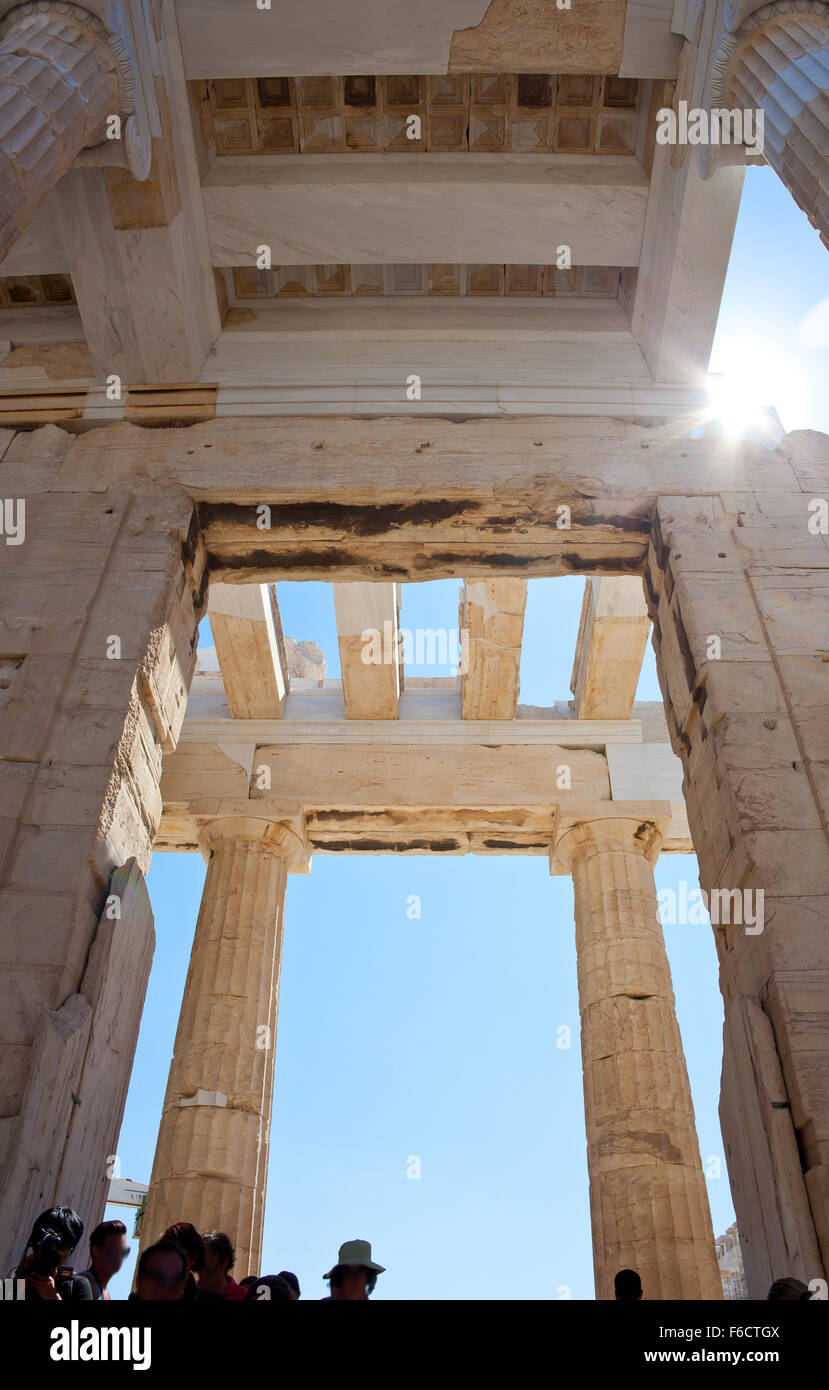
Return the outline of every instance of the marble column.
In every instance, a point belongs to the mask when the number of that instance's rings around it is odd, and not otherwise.
[[[225,1230],[236,1246],[235,1278],[260,1271],[283,925],[283,908],[287,872],[308,862],[300,838],[285,826],[251,818],[227,817],[210,821],[203,831],[203,844],[210,856],[169,1076],[142,1231],[143,1246],[157,1239],[174,1221],[189,1221],[200,1231]]]
[[[752,13],[729,40],[722,60],[724,103],[728,109],[762,109],[764,116],[764,156],[829,247],[829,6],[820,0],[779,0]]]
[[[72,4],[46,3],[42,1],[13,8],[0,24],[0,248],[0,260],[33,216],[37,207],[84,147],[105,138],[107,116],[120,112],[118,61],[108,45],[106,27],[90,13]]]
[[[652,872],[662,836],[655,822],[609,813],[605,816],[561,827],[554,852],[559,866],[573,873],[589,1177],[597,1299],[614,1298],[613,1277],[620,1268],[633,1268],[640,1274],[646,1300],[717,1299],[722,1297],[707,1195],[701,1165],[693,1110]]]

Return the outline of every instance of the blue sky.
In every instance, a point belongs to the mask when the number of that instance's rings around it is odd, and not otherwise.
[[[263,1273],[289,1268],[298,1274],[305,1298],[326,1293],[322,1278],[343,1239],[366,1237],[387,1271],[378,1281],[377,1298],[593,1298],[593,1285],[571,882],[550,875],[544,858],[316,856],[309,876],[290,876],[287,893]],[[749,169],[711,365],[741,384],[753,362],[762,400],[774,405],[786,428],[829,428],[829,260],[816,235],[770,169]],[[156,854],[148,881],[156,918],[157,946],[118,1150],[122,1176],[148,1181],[205,868],[200,856]],[[715,1232],[734,1220],[717,1116],[722,1020],[714,942],[709,926],[665,927]],[[521,701],[544,705],[567,699],[583,586],[582,579],[530,580],[521,675]],[[288,583],[278,585],[285,634],[320,643],[332,676],[340,675],[331,588]],[[459,580],[404,586],[402,622],[408,628],[455,626]],[[656,868],[657,888],[699,883],[694,856],[662,856]],[[652,650],[648,647],[637,698],[660,699]],[[137,1243],[112,1292],[117,1297],[128,1293]],[[411,894],[421,899],[421,919],[406,916]],[[557,1046],[562,1024],[573,1032],[570,1049]],[[132,1212],[112,1206],[107,1214],[132,1222]],[[409,1178],[413,1156],[419,1158],[421,1177]],[[420,668],[412,674],[449,674]]]

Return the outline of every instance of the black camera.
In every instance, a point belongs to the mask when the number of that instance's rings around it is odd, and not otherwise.
[[[39,1275],[54,1276],[61,1263],[61,1251],[66,1248],[66,1240],[53,1231],[46,1230],[34,1248],[33,1256],[30,1267],[33,1272]]]

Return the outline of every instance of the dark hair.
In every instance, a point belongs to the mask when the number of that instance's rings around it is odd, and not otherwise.
[[[136,1278],[137,1282],[144,1276],[148,1262],[154,1255],[171,1253],[177,1255],[182,1261],[182,1271],[181,1282],[184,1282],[188,1275],[187,1256],[185,1250],[181,1245],[165,1236],[142,1252],[139,1258]]]
[[[201,1270],[204,1252],[204,1247],[202,1238],[191,1223],[179,1222],[170,1226],[163,1234],[163,1239],[177,1244],[185,1253],[196,1272]]]
[[[235,1249],[228,1235],[220,1231],[211,1231],[203,1236],[203,1244],[205,1249],[210,1249],[212,1253],[216,1254],[228,1273],[235,1263]]]
[[[100,1222],[90,1235],[89,1240],[90,1249],[103,1247],[107,1237],[112,1234],[126,1236],[126,1227],[124,1223],[116,1219]]]
[[[367,1294],[373,1293],[377,1280],[377,1271],[371,1270],[365,1266],[356,1266],[350,1265],[337,1265],[331,1272],[331,1276],[329,1281],[331,1288],[340,1288],[342,1285],[344,1272],[348,1269],[357,1268],[364,1269],[366,1276],[366,1290]]]
[[[615,1293],[620,1300],[637,1300],[643,1291],[640,1277],[637,1272],[631,1269],[622,1269],[616,1275],[614,1281]]]
[[[249,1286],[245,1301],[295,1301],[291,1287],[285,1279],[279,1275],[257,1277]],[[261,1296],[259,1291],[265,1286],[269,1291],[266,1296]]]
[[[80,1217],[69,1207],[55,1207],[41,1213],[35,1221],[26,1247],[39,1245],[47,1234],[54,1234],[61,1240],[61,1245],[69,1248],[70,1252],[75,1249],[83,1234],[84,1226]]]
[[[767,1295],[767,1301],[811,1301],[811,1292],[806,1284],[794,1277],[789,1276],[781,1278],[773,1282]]]
[[[279,1277],[285,1281],[294,1290],[297,1300],[302,1296],[298,1279],[295,1273],[284,1270],[279,1272]]]

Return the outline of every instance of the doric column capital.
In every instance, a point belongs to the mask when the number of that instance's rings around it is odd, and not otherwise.
[[[571,873],[577,863],[597,852],[620,850],[641,855],[652,865],[656,862],[672,814],[669,802],[600,802],[592,805],[575,806],[560,815],[556,825],[553,848],[550,858],[550,869],[552,874]]]
[[[268,852],[283,860],[289,872],[308,873],[310,865],[310,851],[304,836],[299,828],[285,823],[252,816],[219,816],[200,821],[198,829],[199,842],[205,851],[214,853],[224,845],[233,845],[242,842],[259,844],[264,852]]]

